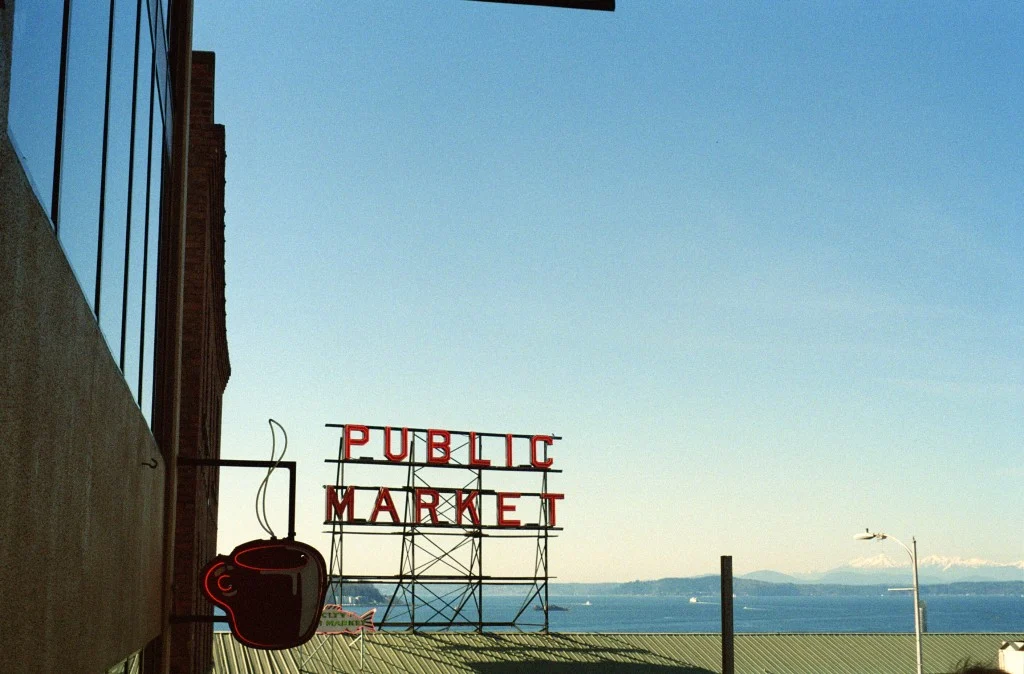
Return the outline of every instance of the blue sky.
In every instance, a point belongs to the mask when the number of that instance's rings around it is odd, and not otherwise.
[[[337,433],[322,427],[326,421],[558,434],[556,490],[566,492],[552,571],[565,580],[623,580],[714,572],[721,554],[733,554],[736,569],[820,570],[879,550],[851,539],[865,525],[919,541],[924,553],[1024,560],[1024,542],[1014,524],[1023,507],[1024,381],[1024,13],[1017,3],[941,4],[620,2],[614,14],[443,0],[424,2],[267,3],[197,0],[194,46],[217,53],[216,119],[227,127],[227,295],[232,374],[224,402],[223,454],[237,459],[269,456],[268,416],[285,424],[299,468],[299,535],[321,545],[322,486],[334,477],[322,460],[336,451]],[[222,549],[259,534],[251,504],[258,477],[235,472],[222,475]],[[283,530],[284,478],[272,492]]]

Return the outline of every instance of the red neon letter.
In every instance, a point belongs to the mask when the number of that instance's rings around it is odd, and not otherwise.
[[[385,487],[380,487],[369,522],[376,522],[381,511],[387,512],[391,517],[393,523],[399,523],[400,521],[398,514],[391,496],[389,488]]]
[[[354,518],[354,505],[355,487],[347,487],[345,494],[341,501],[338,500],[337,493],[334,486],[326,486],[326,506],[325,523],[327,523],[341,519],[347,511],[347,516],[346,521],[352,522]]]
[[[556,526],[556,511],[555,504],[557,500],[564,500],[564,494],[556,493],[545,493],[540,495],[541,501],[547,501],[548,509],[548,520],[547,525],[552,527]]]
[[[469,512],[470,519],[473,525],[480,526],[480,520],[478,511],[475,502],[479,493],[478,491],[471,491],[466,493],[461,490],[456,490],[456,524],[462,524],[462,518],[465,511]]]
[[[445,464],[449,463],[451,454],[450,443],[451,439],[449,431],[444,430],[427,430],[427,462],[434,464]],[[441,454],[435,457],[434,453],[435,448],[441,450]],[[435,436],[440,438],[440,440],[435,440]]]
[[[401,430],[401,451],[396,454],[391,452],[391,427],[386,427],[384,431],[384,454],[386,459],[393,462],[401,462],[408,456],[408,429],[404,427]]]
[[[434,489],[424,488],[416,488],[414,492],[415,506],[415,523],[421,523],[421,516],[423,508],[427,510],[432,524],[438,524],[437,509],[440,496],[438,491]],[[424,500],[425,496],[431,497],[429,503]]]
[[[345,425],[343,433],[344,459],[351,459],[350,451],[352,446],[357,446],[366,445],[369,441],[369,431],[368,427],[360,425]],[[353,437],[353,433],[357,431],[362,435],[358,439]]]
[[[553,459],[549,458],[543,461],[538,460],[537,449],[537,445],[540,443],[550,446],[554,441],[551,436],[535,435],[530,439],[531,451],[531,463],[535,468],[546,469],[550,467],[553,463]]]
[[[513,439],[511,434],[506,434],[506,467],[513,467],[512,458],[512,447]]]
[[[505,504],[505,499],[517,499],[522,495],[519,493],[497,492],[497,510],[498,508],[497,522],[498,526],[511,527],[518,527],[522,523],[518,520],[504,518],[506,512],[513,514],[515,513],[516,506],[514,503],[510,504]]]
[[[472,467],[489,467],[491,464],[490,460],[478,458],[476,454],[477,448],[477,438],[475,432],[469,432],[469,458],[468,465]]]

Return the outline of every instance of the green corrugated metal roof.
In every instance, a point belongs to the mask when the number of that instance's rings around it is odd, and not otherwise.
[[[720,672],[720,637],[716,634],[484,634],[446,633],[430,634],[378,633],[366,637],[364,673],[432,674],[442,672],[505,674],[536,672],[561,672],[566,674],[653,673],[706,674]],[[914,639],[912,634],[744,634],[736,636],[736,674],[907,674],[914,671]],[[328,674],[359,671],[360,647],[351,637],[316,637],[303,647],[284,651],[260,651],[246,648],[227,634],[219,633],[214,636],[215,674]],[[932,674],[949,672],[963,658],[994,663],[1002,641],[1021,640],[1024,634],[934,634],[924,634],[923,647],[925,671]]]

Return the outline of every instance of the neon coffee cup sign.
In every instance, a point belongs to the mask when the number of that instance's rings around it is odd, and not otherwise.
[[[326,592],[327,572],[323,556],[314,548],[298,541],[285,540],[254,540],[237,546],[230,555],[219,555],[204,568],[202,588],[207,597],[225,611],[233,634],[239,641],[253,648],[266,649],[282,649],[295,647],[308,641],[317,630]]]

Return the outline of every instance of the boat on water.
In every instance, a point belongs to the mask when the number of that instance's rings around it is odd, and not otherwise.
[[[691,597],[690,596],[689,603],[694,604],[698,603],[698,599],[695,597]]]
[[[592,605],[590,601],[588,600],[583,603],[583,606],[590,606]]]
[[[560,611],[564,612],[568,612],[569,608],[564,607],[554,604],[548,604],[548,612],[556,612]],[[534,608],[535,611],[540,611],[544,610],[544,606],[541,604],[539,605],[535,605]]]

